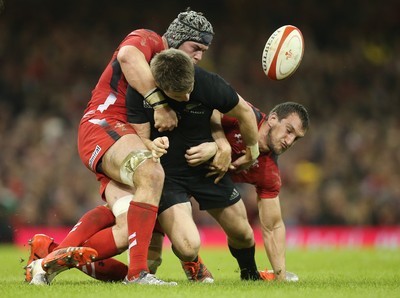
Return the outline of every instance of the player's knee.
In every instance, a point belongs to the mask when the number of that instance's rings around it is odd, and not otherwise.
[[[165,176],[164,171],[160,163],[156,163],[152,160],[148,159],[138,169],[135,174],[134,179],[134,183],[136,186],[145,185],[149,188],[156,189],[162,189],[164,181]]]
[[[238,229],[228,234],[229,242],[234,243],[239,246],[242,247],[249,247],[253,245],[255,243],[253,231],[250,225],[245,225],[241,227],[243,228]]]
[[[160,163],[156,163],[151,160],[147,160],[146,163],[147,169],[146,173],[147,179],[157,185],[155,186],[157,187],[162,187],[164,182],[165,174],[163,169]]]
[[[159,187],[163,185],[164,179],[164,172],[162,167],[160,164],[153,161],[151,152],[147,150],[135,150],[130,152],[123,162],[120,167],[120,177],[122,182],[128,185],[137,186],[141,184],[145,181],[150,187],[154,184],[155,187]]]
[[[176,256],[182,261],[186,262],[190,262],[194,260],[198,255],[200,247],[200,242],[195,241],[191,242],[190,242],[186,240],[182,243],[177,245],[173,245],[173,250]]]
[[[255,241],[254,238],[253,230],[250,227],[250,230],[246,230],[243,235],[242,241],[246,246],[249,245],[249,246],[253,245]]]

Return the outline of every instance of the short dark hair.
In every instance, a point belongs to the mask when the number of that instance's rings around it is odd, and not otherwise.
[[[184,92],[189,92],[192,90],[194,82],[194,64],[190,57],[183,51],[171,48],[163,51],[154,56],[150,63],[150,67],[157,86],[163,91]]]
[[[298,103],[294,102],[285,102],[277,105],[272,109],[270,113],[276,113],[277,115],[279,120],[286,118],[290,115],[293,114],[297,114],[302,122],[302,126],[305,131],[307,131],[309,127],[309,115],[305,107],[302,105]]]

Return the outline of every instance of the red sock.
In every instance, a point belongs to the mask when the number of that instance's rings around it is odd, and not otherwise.
[[[115,259],[110,258],[103,260],[94,262],[88,265],[83,266],[78,268],[80,270],[84,273],[98,280],[110,282],[118,282],[123,281],[126,275],[127,275],[128,269],[127,265]]]
[[[82,246],[94,248],[98,253],[97,260],[102,260],[110,258],[120,253],[115,243],[114,237],[112,231],[112,227],[109,227],[98,232],[87,240]]]
[[[59,245],[57,249],[61,248],[82,246],[84,242],[97,232],[107,227],[109,227],[115,224],[115,218],[111,210],[104,206],[98,206],[84,214],[78,222],[72,229],[66,237]]]
[[[141,271],[149,271],[147,264],[148,249],[149,247],[151,238],[157,215],[158,207],[148,204],[131,201],[129,206],[127,218],[128,224],[128,242],[129,240],[128,256],[129,260],[128,279],[132,279],[138,277]]]

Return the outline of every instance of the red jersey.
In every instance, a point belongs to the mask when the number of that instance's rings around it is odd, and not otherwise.
[[[232,172],[231,174],[232,180],[236,183],[248,183],[254,185],[257,193],[260,198],[274,198],[278,196],[281,188],[281,180],[277,160],[278,156],[270,152],[266,153],[261,153],[254,164],[247,170],[236,173]],[[240,133],[238,122],[235,118],[224,116],[222,120],[222,124],[227,138],[232,148],[232,161],[243,155],[242,151],[246,149]],[[255,113],[259,128],[266,118],[266,114],[253,107]]]
[[[136,131],[127,123],[127,112],[125,96],[127,91],[128,85],[117,58],[117,54],[122,46],[131,45],[139,49],[144,55],[148,63],[154,55],[165,49],[161,36],[152,31],[144,29],[139,29],[128,34],[115,51],[110,61],[103,72],[97,84],[93,90],[91,99],[86,108],[78,130],[78,152],[84,164],[96,174],[96,178],[101,182],[100,192],[104,198],[104,189],[110,180],[106,175],[97,172],[97,164],[107,150],[122,136],[128,134],[136,134]]]
[[[128,84],[122,72],[120,65],[117,60],[117,55],[121,46],[132,45],[139,49],[144,55],[148,63],[154,55],[165,49],[161,36],[152,31],[144,29],[139,29],[128,34],[115,51],[110,61],[101,76],[97,84],[92,92],[92,96],[85,111],[82,121],[86,121],[92,118],[99,118],[112,115],[115,118],[126,122],[127,116],[127,112],[125,104],[125,97],[128,85]]]

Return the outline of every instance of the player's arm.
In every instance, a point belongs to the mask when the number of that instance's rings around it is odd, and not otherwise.
[[[143,53],[137,48],[131,45],[121,46],[117,56],[117,59],[121,67],[121,69],[129,85],[138,91],[154,109],[155,127],[160,131],[172,130],[176,127],[178,122],[176,114],[168,105],[163,95],[156,85],[148,63]]]
[[[213,157],[214,157],[212,162],[209,167],[211,171],[206,175],[209,176],[218,175],[213,182],[218,183],[229,169],[231,161],[231,147],[229,143],[226,138],[224,131],[222,127],[221,120],[222,114],[218,111],[214,109],[211,119],[211,129],[214,142],[206,142],[194,147],[192,147],[186,151],[185,157],[189,165],[193,166],[197,166],[203,163],[209,161]]]
[[[222,115],[218,110],[214,110],[211,119],[211,129],[213,138],[217,146],[217,151],[212,164],[214,168],[218,170],[223,172],[227,172],[229,168],[231,161],[231,156],[232,150],[230,144],[227,139],[223,128],[221,123]]]
[[[286,247],[286,232],[285,225],[282,218],[279,196],[272,199],[270,198],[260,199],[258,196],[258,207],[264,245],[266,251],[271,265],[277,280],[285,280],[286,276],[286,263],[285,259]]]
[[[246,149],[245,154],[236,160],[232,164],[236,170],[241,170],[246,169],[250,167],[259,155],[258,138],[258,128],[256,118],[254,113],[252,109],[243,98],[239,94],[239,101],[237,105],[230,111],[226,115],[237,119],[242,137],[246,145]]]
[[[131,125],[136,131],[138,135],[141,139],[147,148],[152,152],[153,160],[156,162],[158,162],[162,155],[166,154],[169,146],[169,142],[168,137],[165,136],[156,138],[152,141],[150,138],[151,129],[150,124],[148,121],[147,123],[143,123],[137,124],[131,123]]]
[[[231,147],[225,135],[221,122],[222,114],[215,109],[211,118],[211,127],[212,135],[217,147],[216,153],[212,162],[210,166],[210,172],[206,175],[209,176],[218,175],[213,182],[218,183],[229,169],[231,164],[231,154],[232,152]]]

